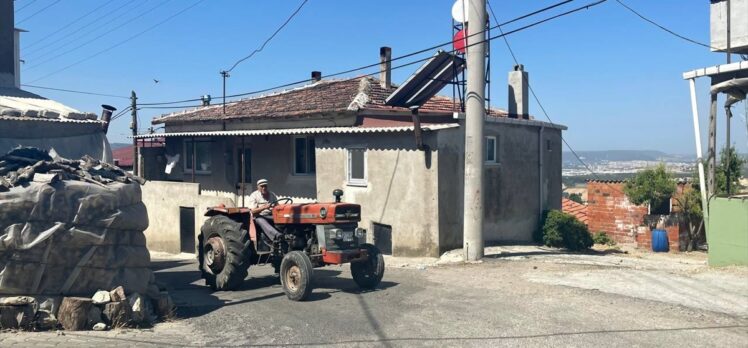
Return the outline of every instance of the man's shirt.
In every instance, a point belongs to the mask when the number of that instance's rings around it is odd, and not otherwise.
[[[255,191],[250,194],[249,199],[249,208],[254,209],[258,208],[262,205],[270,203],[276,201],[277,199],[276,195],[272,192],[268,192],[267,200],[259,191]],[[262,211],[261,210],[260,215],[264,216],[268,216],[272,213],[270,209],[266,209]]]

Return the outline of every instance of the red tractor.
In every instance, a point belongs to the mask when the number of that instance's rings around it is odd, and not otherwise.
[[[198,239],[198,252],[199,268],[206,283],[214,290],[233,290],[244,282],[250,265],[270,264],[280,276],[283,289],[289,299],[297,301],[304,300],[311,293],[313,286],[312,281],[313,267],[350,263],[353,280],[363,289],[373,289],[380,283],[384,273],[384,259],[378,248],[366,242],[366,230],[358,227],[361,216],[361,206],[356,204],[341,203],[342,190],[337,189],[333,193],[336,201],[332,203],[293,204],[291,198],[283,198],[271,203],[272,220],[281,237],[272,238],[255,226],[255,218],[248,208],[228,208],[221,206],[210,208],[205,215],[209,217],[202,227]]]

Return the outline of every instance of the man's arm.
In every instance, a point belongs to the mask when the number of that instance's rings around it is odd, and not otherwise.
[[[249,207],[252,214],[252,215],[256,215],[260,214],[264,210],[269,208],[269,204],[260,204],[257,199],[256,195],[254,193],[250,195],[249,200]]]

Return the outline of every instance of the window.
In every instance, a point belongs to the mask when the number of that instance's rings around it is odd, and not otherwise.
[[[366,150],[363,148],[348,148],[348,164],[347,177],[349,185],[358,186],[367,186],[366,175]]]
[[[552,144],[551,140],[546,140],[546,145],[547,151],[552,151]]]
[[[485,163],[493,164],[498,163],[497,156],[497,141],[496,137],[492,136],[487,136],[485,140]]]
[[[311,137],[294,137],[294,174],[301,175],[313,174],[316,172],[315,155],[315,140]]]
[[[196,166],[194,173],[205,174],[210,174],[212,165],[211,156],[211,144],[210,139],[199,139],[201,140],[186,139],[184,142],[185,161],[184,162],[184,171],[193,171],[193,161]],[[193,159],[193,153],[195,158]]]

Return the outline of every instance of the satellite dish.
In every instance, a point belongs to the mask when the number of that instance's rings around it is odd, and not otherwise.
[[[453,49],[458,52],[464,55],[467,44],[466,35],[466,31],[467,30],[463,29],[459,31],[458,31],[454,37],[453,40]]]
[[[469,8],[469,0],[466,4],[465,0],[458,0],[453,4],[451,13],[455,21],[463,23],[468,22],[468,17],[467,13],[469,13],[468,6]]]

